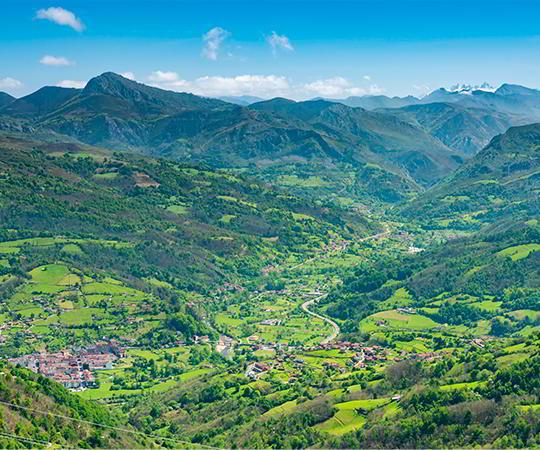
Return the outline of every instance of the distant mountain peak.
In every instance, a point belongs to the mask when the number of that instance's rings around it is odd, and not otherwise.
[[[0,91],[0,108],[16,100],[16,98],[7,93]]]
[[[260,102],[266,100],[263,98],[254,96],[246,95],[241,95],[239,96],[223,96],[215,97],[219,100],[238,105],[243,106],[247,106],[251,104]]]
[[[34,117],[46,114],[56,109],[79,94],[82,90],[74,88],[67,88],[55,86],[45,86],[26,96],[11,101],[4,106],[3,112],[17,116],[25,116]]]
[[[456,84],[445,90],[449,92],[463,94],[467,94],[465,95],[471,94],[475,91],[495,92],[497,90],[493,86],[486,82],[479,85],[463,84]]]
[[[504,83],[496,90],[496,94],[501,95],[536,95],[540,94],[539,90],[526,87],[519,85],[514,84]]]
[[[138,90],[138,86],[144,86],[138,83],[113,72],[106,72],[89,80],[83,91],[83,94],[98,93],[103,93],[113,95],[117,95],[124,96],[126,90]]]

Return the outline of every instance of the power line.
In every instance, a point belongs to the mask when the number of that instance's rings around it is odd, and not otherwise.
[[[53,413],[48,411],[44,411],[32,408],[14,404],[8,402],[0,401],[0,404],[33,412],[48,415],[55,417],[87,424],[113,430],[142,436],[150,438],[166,440],[182,444],[186,444],[190,446],[197,446],[214,450],[221,450],[220,448],[207,445],[190,442],[153,434],[149,434],[135,430],[132,430],[94,422]]]
[[[15,439],[21,441],[32,443],[42,444],[47,445],[51,445],[51,443],[47,441],[39,440],[23,437],[8,433],[2,432],[0,432],[0,437],[7,437]]]

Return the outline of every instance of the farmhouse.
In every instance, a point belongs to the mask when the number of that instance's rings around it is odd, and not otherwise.
[[[280,325],[282,321],[278,319],[268,319],[264,320],[259,324],[263,325],[278,326]]]
[[[401,313],[408,314],[416,314],[416,310],[412,308],[408,307],[400,307],[396,309],[398,310],[397,311]]]
[[[246,369],[245,375],[249,378],[254,380],[258,379],[261,375],[271,369],[272,368],[268,365],[263,363],[257,362],[248,366],[247,371]]]

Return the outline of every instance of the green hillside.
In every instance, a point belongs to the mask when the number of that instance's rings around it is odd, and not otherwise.
[[[268,266],[304,258],[339,240],[360,237],[378,228],[360,215],[327,205],[319,206],[236,175],[146,158],[114,154],[104,150],[69,144],[47,144],[4,137],[1,142],[0,173],[1,260],[3,321],[12,324],[3,343],[4,353],[12,355],[41,348],[56,348],[100,338],[127,338],[140,342],[173,340],[175,330],[169,328],[169,321],[175,312],[189,313],[197,318],[206,311],[205,297],[248,283]],[[200,323],[185,336],[189,338],[208,327]],[[151,336],[152,329],[170,330],[161,337]],[[24,335],[19,334],[20,329],[32,331]]]
[[[153,446],[153,439],[138,435],[134,428],[130,427],[120,415],[111,412],[109,408],[84,400],[48,379],[23,369],[13,367],[2,362],[0,378],[0,413],[1,417],[0,428],[0,445],[4,448],[48,448],[52,444],[59,447],[84,448],[125,448]],[[97,422],[102,426],[94,426]]]
[[[488,146],[446,179],[404,208],[406,216],[417,215],[442,221],[465,221],[469,218],[482,222],[490,222],[512,215],[524,218],[534,218],[538,216],[539,208],[540,153],[539,149],[540,125],[535,124],[526,126],[511,128],[508,132],[493,139]]]

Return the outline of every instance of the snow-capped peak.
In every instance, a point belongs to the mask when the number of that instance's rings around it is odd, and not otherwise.
[[[479,85],[462,84],[458,84],[454,85],[447,89],[447,91],[462,94],[469,95],[475,91],[479,91],[494,92],[496,89],[488,83],[486,82]]]

